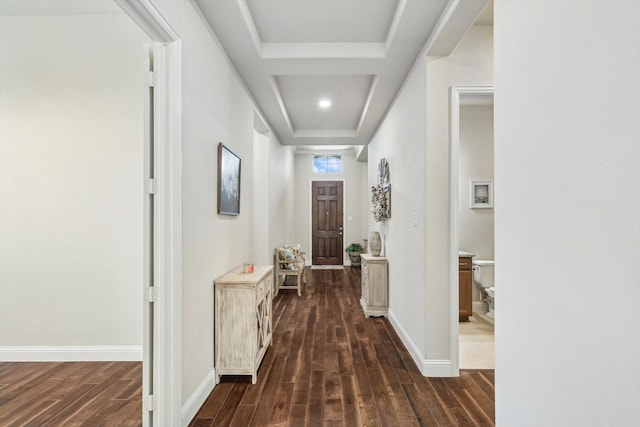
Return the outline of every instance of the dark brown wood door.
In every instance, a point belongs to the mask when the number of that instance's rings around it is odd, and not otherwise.
[[[317,265],[343,265],[343,260],[343,181],[312,181],[312,264]]]

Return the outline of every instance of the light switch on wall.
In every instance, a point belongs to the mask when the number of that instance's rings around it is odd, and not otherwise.
[[[347,219],[347,221],[352,221],[353,219],[353,217],[352,216],[348,216]]]
[[[417,227],[418,220],[418,216],[417,212],[414,212],[413,215],[413,226],[416,227]]]

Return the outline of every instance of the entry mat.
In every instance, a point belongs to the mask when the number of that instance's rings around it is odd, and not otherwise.
[[[344,268],[343,266],[337,265],[312,265],[310,268],[313,270],[343,270]]]

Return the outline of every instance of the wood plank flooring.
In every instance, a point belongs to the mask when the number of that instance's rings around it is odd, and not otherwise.
[[[345,268],[345,270],[313,270],[308,272],[308,284],[302,298],[293,291],[282,291],[274,300],[274,328],[273,343],[261,365],[256,386],[250,384],[250,376],[223,376],[190,425],[195,426],[407,426],[494,426],[494,374],[492,370],[461,372],[460,378],[424,378],[388,321],[383,318],[365,318],[359,306],[360,288],[360,269]],[[71,363],[0,363],[0,426],[141,426],[141,362],[75,362]]]
[[[23,363],[0,363],[0,427],[25,426],[33,427],[52,426],[81,426],[85,427],[106,426],[142,426],[141,388],[142,384],[142,362],[25,362]]]
[[[274,300],[273,318],[274,328],[273,342],[260,367],[257,384],[250,385],[250,376],[223,376],[189,426],[195,427],[214,426],[451,426],[495,426],[494,403],[494,370],[462,370],[460,378],[424,378],[388,321],[383,318],[365,318],[359,306],[360,290],[360,270],[348,267],[343,270],[308,270],[308,283],[302,298],[293,291],[282,291]]]

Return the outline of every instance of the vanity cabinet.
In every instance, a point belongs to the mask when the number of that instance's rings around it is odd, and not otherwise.
[[[376,256],[366,253],[361,255],[361,280],[362,288],[361,305],[366,317],[374,316],[387,316],[388,312],[388,263],[386,257]]]
[[[472,315],[472,288],[473,284],[472,269],[472,257],[459,257],[459,321],[468,321],[470,316]]]
[[[229,374],[234,375],[252,375],[252,384],[256,383],[258,369],[272,338],[272,297],[273,293],[272,278],[272,266],[256,266],[253,273],[242,273],[242,267],[237,268],[214,281],[215,315],[214,355],[215,361],[216,383],[219,383],[221,375]]]

